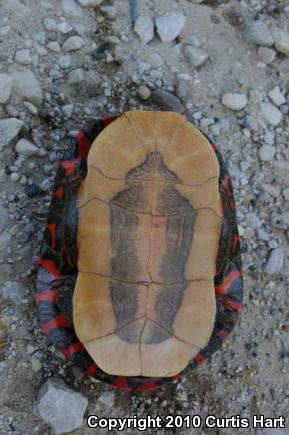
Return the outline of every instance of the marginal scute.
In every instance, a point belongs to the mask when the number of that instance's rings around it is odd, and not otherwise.
[[[80,340],[99,367],[109,374],[128,376],[146,376],[161,377],[172,376],[181,371],[200,350],[207,345],[213,330],[216,311],[214,280],[223,212],[218,186],[219,167],[214,151],[206,138],[180,115],[166,112],[148,112],[134,111],[125,114],[105,128],[92,145],[88,158],[88,173],[78,192],[78,227],[77,240],[79,273],[73,300],[75,329]]]

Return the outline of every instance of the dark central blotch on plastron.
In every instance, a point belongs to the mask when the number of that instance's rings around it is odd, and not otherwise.
[[[161,263],[159,274],[164,285],[157,296],[155,309],[157,323],[163,325],[164,329],[156,325],[151,324],[146,335],[146,343],[158,343],[168,339],[170,335],[166,330],[172,331],[175,317],[182,302],[183,295],[187,285],[184,274],[193,238],[193,234],[196,212],[187,199],[180,194],[175,185],[182,182],[178,176],[167,168],[160,153],[154,152],[148,154],[145,161],[139,166],[129,171],[125,177],[128,188],[117,194],[110,202],[111,235],[112,253],[111,266],[113,275],[116,279],[131,281],[132,284],[119,281],[111,281],[110,290],[114,312],[117,322],[117,329],[131,322],[135,319],[138,307],[136,285],[132,283],[139,281],[140,261],[137,256],[136,236],[139,223],[138,213],[150,213],[152,209],[152,199],[150,195],[150,190],[153,181],[157,182],[155,193],[157,195],[154,199],[154,214],[166,219],[165,234],[165,253]],[[115,333],[122,339],[129,342],[138,341],[139,331],[134,331],[134,324]]]

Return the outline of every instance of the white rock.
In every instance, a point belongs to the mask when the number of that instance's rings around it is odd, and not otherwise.
[[[5,103],[10,98],[12,86],[12,81],[10,75],[5,73],[0,73],[0,104],[3,103]]]
[[[59,41],[52,41],[48,43],[47,46],[51,51],[59,53],[61,50],[61,48],[58,42]]]
[[[72,31],[73,29],[73,28],[70,24],[66,22],[63,22],[58,25],[58,27],[59,31],[64,34],[66,34]]]
[[[247,42],[257,45],[264,46],[272,46],[274,42],[274,38],[273,38],[271,30],[262,22],[260,21],[255,21],[246,25],[246,26],[243,32],[243,39]]]
[[[12,91],[19,96],[26,99],[31,102],[37,106],[41,105],[43,100],[43,96],[41,88],[39,83],[36,77],[31,71],[27,70],[22,70],[20,71],[15,71],[11,73],[12,81]]]
[[[80,393],[69,388],[61,379],[51,378],[40,389],[36,403],[36,408],[38,413],[43,420],[53,428],[55,434],[67,433],[73,431],[81,426],[83,422],[83,417],[89,401]]]
[[[0,252],[5,252],[7,249],[10,243],[12,238],[8,231],[2,231],[0,235]]]
[[[17,136],[17,135],[21,129],[24,123],[20,120],[16,118],[9,118],[7,119],[0,119],[0,151],[5,146],[9,144],[9,143],[13,138]]]
[[[273,31],[274,42],[274,46],[278,52],[283,53],[281,54],[289,55],[289,34],[283,30],[281,29],[274,28]]]
[[[154,24],[151,18],[146,16],[138,16],[136,20],[134,25],[134,29],[135,33],[139,36],[143,43],[148,44],[154,37]]]
[[[273,146],[269,145],[262,145],[262,146],[259,151],[259,156],[262,161],[272,161],[274,158],[276,151],[276,150]]]
[[[284,262],[284,254],[283,250],[281,247],[277,248],[276,248],[271,251],[267,262],[264,268],[264,272],[270,275],[274,275],[279,273],[281,270],[283,266]]]
[[[246,106],[248,102],[247,98],[244,94],[234,93],[227,93],[222,96],[222,104],[228,108],[236,111],[241,110]]]
[[[61,2],[62,8],[65,14],[75,17],[78,17],[82,15],[83,14],[83,10],[82,9],[76,1],[77,0],[61,0]]]
[[[177,38],[181,32],[185,24],[186,18],[182,12],[177,11],[168,15],[160,17],[156,19],[156,26],[158,34],[160,38],[163,42],[170,42]]]
[[[26,101],[22,103],[24,104],[23,105],[28,109],[30,113],[35,115],[39,112],[38,111],[37,107],[32,104],[32,103]]]
[[[22,155],[23,156],[28,157],[37,155],[42,157],[45,153],[44,151],[28,140],[24,138],[21,138],[17,143],[15,149],[17,153]]]
[[[52,31],[57,31],[57,24],[55,20],[51,18],[45,18],[43,22],[44,26],[47,29],[45,30]]]
[[[280,90],[279,86],[277,86],[274,88],[269,92],[268,91],[268,95],[272,102],[277,106],[278,106],[282,105],[286,103],[286,99],[285,97]]]
[[[269,125],[276,126],[281,122],[282,118],[282,114],[273,104],[269,103],[261,103],[260,106],[262,114],[264,119]]]
[[[139,85],[138,92],[137,90],[139,97],[143,100],[148,100],[151,96],[151,92],[149,88],[147,86],[141,85],[140,87]]]
[[[74,105],[72,104],[67,104],[69,105],[62,106],[62,111],[65,116],[69,119],[71,118],[74,108]]]
[[[99,5],[104,1],[102,0],[78,0],[78,2],[79,2],[81,6],[86,7],[94,7]]]
[[[77,50],[84,46],[85,44],[84,40],[79,36],[71,36],[71,37],[67,39],[64,43],[62,47],[64,52],[65,51],[68,52]]]
[[[15,60],[19,63],[23,65],[26,65],[31,64],[32,60],[29,49],[20,49],[22,50],[18,50],[15,54]]]
[[[68,74],[68,84],[73,85],[78,84],[82,82],[84,78],[83,70],[80,68],[73,70]]]
[[[59,64],[61,68],[65,69],[70,67],[71,65],[71,59],[69,55],[64,55],[59,58]]]
[[[269,64],[273,62],[276,56],[276,51],[267,47],[262,47],[262,46],[258,48],[258,54],[260,58],[260,60],[266,64]]]
[[[189,63],[196,68],[202,66],[207,60],[209,56],[208,55],[203,49],[190,45],[186,45],[184,49],[184,54]]]

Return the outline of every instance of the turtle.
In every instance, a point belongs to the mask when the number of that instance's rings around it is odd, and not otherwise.
[[[36,284],[36,307],[42,328],[56,348],[88,375],[120,389],[140,391],[152,390],[172,381],[180,380],[181,375],[196,367],[218,350],[237,322],[242,305],[243,287],[240,244],[231,178],[217,146],[185,116],[174,112],[131,110],[120,115],[95,119],[86,129],[80,130],[68,148],[59,164],[37,267]]]

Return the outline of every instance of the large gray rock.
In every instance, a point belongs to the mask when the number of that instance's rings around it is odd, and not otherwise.
[[[20,71],[15,71],[11,73],[12,81],[12,91],[17,95],[22,98],[26,99],[31,102],[37,106],[41,105],[43,100],[43,96],[41,88],[39,83],[33,72],[29,70],[22,70]]]
[[[170,42],[177,38],[181,32],[185,24],[186,18],[182,12],[177,11],[167,15],[163,16],[156,19],[156,26],[158,34],[160,38],[163,42]]]
[[[0,103],[5,103],[9,98],[11,94],[12,85],[12,81],[10,75],[5,73],[1,73],[0,76]]]
[[[56,378],[51,378],[41,387],[36,403],[36,409],[40,417],[53,428],[55,434],[59,434],[73,431],[81,426],[83,421],[83,417],[89,401],[80,393],[73,390],[66,385],[63,380]]]
[[[268,274],[269,275],[273,275],[278,274],[281,270],[284,264],[284,254],[283,249],[280,247],[272,250],[271,251],[267,262],[264,268],[264,272]]]
[[[16,118],[9,118],[5,119],[1,119],[0,122],[0,152],[4,146],[8,145],[11,140],[15,137],[16,137],[19,132],[21,129],[24,123],[20,120]]]
[[[260,21],[255,21],[246,25],[246,26],[243,32],[243,39],[247,42],[257,45],[264,46],[272,46],[274,42],[274,38],[273,38],[271,30],[262,22]]]
[[[181,102],[180,101],[176,96],[167,91],[161,89],[157,89],[152,93],[152,97],[153,101],[159,105],[159,106],[165,110],[177,112],[181,113],[184,109]]]
[[[261,103],[260,106],[263,117],[267,124],[271,125],[275,127],[276,126],[281,122],[282,118],[282,114],[273,104],[269,103]]]
[[[154,24],[151,18],[146,16],[138,16],[136,20],[134,26],[134,30],[144,44],[148,44],[154,37]]]

